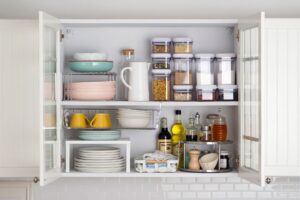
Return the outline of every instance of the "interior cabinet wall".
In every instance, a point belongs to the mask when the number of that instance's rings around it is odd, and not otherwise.
[[[265,172],[267,176],[278,175],[286,175],[291,176],[300,175],[300,115],[300,105],[299,107],[300,98],[300,20],[282,19],[268,19],[266,22],[265,39],[265,53],[266,61],[264,70],[266,75],[264,80],[266,86],[265,90],[266,104],[265,106],[267,115],[266,120],[265,140],[266,144],[265,166]]]
[[[39,159],[38,110],[38,93],[39,89],[38,60],[38,25],[36,21],[18,20],[1,20],[0,23],[0,159],[0,177],[27,177],[38,176]]]

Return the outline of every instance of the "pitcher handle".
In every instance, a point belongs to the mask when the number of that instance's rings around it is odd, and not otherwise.
[[[121,70],[121,75],[120,73],[121,80],[124,85],[130,89],[132,89],[132,87],[126,82],[124,78],[124,74],[126,70],[132,70],[132,68],[130,67],[126,67]]]

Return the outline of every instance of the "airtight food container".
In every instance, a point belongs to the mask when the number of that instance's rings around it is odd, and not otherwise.
[[[218,85],[217,94],[217,100],[220,101],[238,101],[238,89],[237,85]]]
[[[171,38],[162,38],[156,37],[158,38],[153,38],[152,41],[152,53],[171,53]]]
[[[196,97],[197,101],[215,101],[216,99],[216,90],[217,86],[215,85],[199,85],[197,86],[196,87]]]
[[[192,53],[193,40],[191,38],[179,37],[173,39],[173,43],[174,53]]]

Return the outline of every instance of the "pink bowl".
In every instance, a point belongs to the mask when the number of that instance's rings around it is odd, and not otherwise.
[[[79,82],[66,84],[66,87],[77,88],[96,87],[116,86],[116,82],[114,81],[101,81],[99,82]]]
[[[115,94],[115,92],[114,91],[108,92],[83,92],[71,91],[66,93],[67,97],[72,100],[112,100],[114,98]]]

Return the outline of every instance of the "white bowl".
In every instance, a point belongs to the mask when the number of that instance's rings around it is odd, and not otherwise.
[[[208,154],[207,154],[203,156],[199,159],[199,163],[202,169],[205,170],[213,170],[216,166],[218,162],[218,157],[219,157],[217,153],[210,153]]]
[[[150,118],[117,118],[118,121],[122,128],[146,128],[148,125],[150,121]]]
[[[73,56],[74,59],[78,61],[94,61],[99,60],[97,61],[103,60],[107,60],[107,56],[106,53],[75,53]]]

